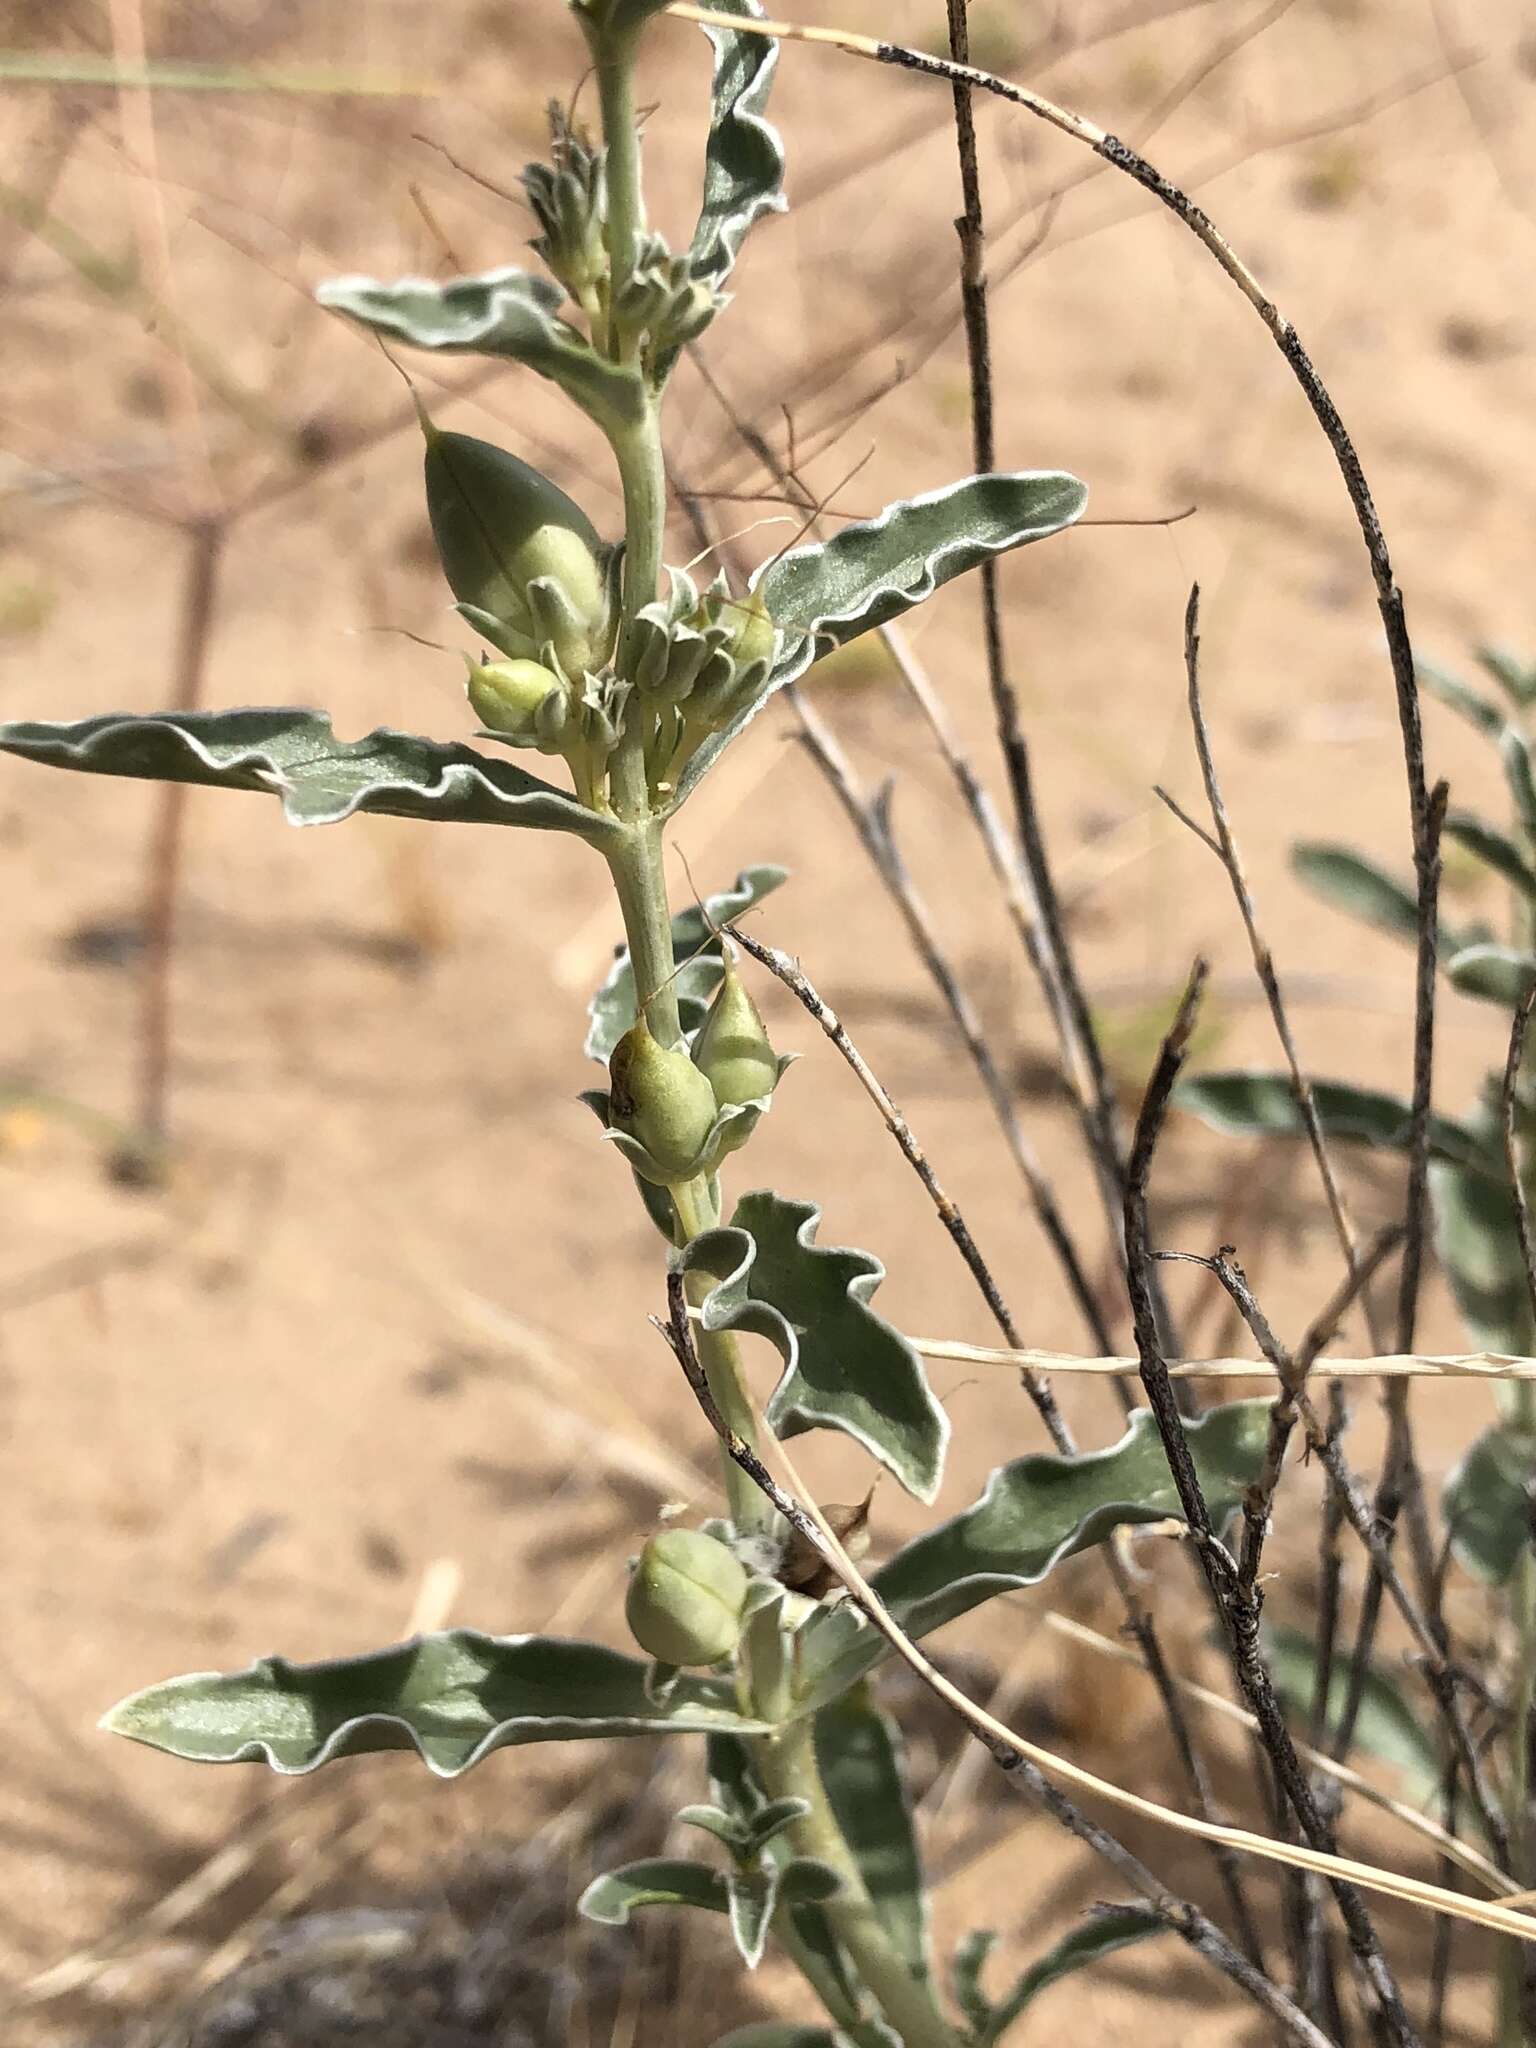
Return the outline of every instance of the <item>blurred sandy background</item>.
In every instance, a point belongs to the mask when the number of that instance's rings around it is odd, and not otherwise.
[[[348,1765],[307,1787],[181,1767],[93,1732],[114,1698],[169,1672],[360,1649],[397,1637],[425,1600],[478,1627],[620,1634],[625,1561],[667,1499],[711,1499],[702,1432],[645,1317],[661,1300],[655,1241],[581,1106],[583,1006],[618,933],[601,866],[573,842],[364,820],[300,836],[258,799],[193,794],[173,991],[169,1186],[134,1191],[104,1170],[141,1100],[143,875],[160,799],[149,787],[1,766],[0,1469],[6,1539],[0,1610],[0,1950],[8,2040],[179,2040],[167,2015],[282,1910],[435,1897],[467,1860],[581,1797],[588,1770],[642,1789],[650,1760],[559,1749],[506,1752],[451,1789],[400,1757]],[[271,498],[227,525],[211,627],[208,702],[323,702],[346,735],[389,722],[450,739],[468,730],[447,596],[431,558],[406,394],[380,351],[312,306],[308,288],[336,270],[448,272],[512,261],[531,230],[513,184],[582,53],[555,0],[123,6],[6,0],[0,49],[104,57],[136,30],[164,58],[402,78],[419,97],[159,93],[151,114],[101,88],[0,84],[0,716],[67,716],[162,705],[173,688],[193,519]],[[1204,585],[1206,697],[1235,820],[1313,1070],[1407,1088],[1411,959],[1304,898],[1285,870],[1292,838],[1344,836],[1406,870],[1406,809],[1391,687],[1359,541],[1336,473],[1276,352],[1205,256],[1151,201],[1042,126],[984,106],[1005,467],[1064,466],[1089,480],[1094,518],[1181,524],[1084,528],[1004,566],[1012,642],[1058,874],[1117,1071],[1133,1096],[1193,950],[1215,959],[1207,1056],[1273,1063],[1232,906],[1212,861],[1152,798],[1154,781],[1195,798],[1178,634],[1190,579]],[[1459,665],[1474,638],[1535,648],[1531,265],[1536,248],[1536,14],[1521,0],[979,2],[975,52],[1134,140],[1206,204],[1299,327],[1362,447],[1423,651]],[[865,514],[967,468],[966,383],[952,300],[958,192],[944,89],[796,46],[777,87],[795,211],[757,230],[704,357],[729,402],[844,510]],[[780,713],[762,720],[676,827],[678,899],[766,859],[794,870],[757,929],[800,955],[914,1122],[1040,1346],[1082,1346],[1084,1336],[941,1008],[827,788]],[[870,786],[893,775],[899,836],[1113,1306],[1102,1224],[1050,1075],[1050,1029],[934,747],[877,654],[834,663],[812,689]],[[910,1333],[990,1340],[985,1312],[863,1097],[805,1019],[765,992],[778,1043],[806,1052],[751,1153],[749,1181],[825,1202],[824,1239],[871,1248],[891,1270],[879,1304]],[[1326,1218],[1300,1154],[1223,1145],[1179,1122],[1160,1167],[1163,1241],[1206,1252],[1233,1238],[1281,1331],[1295,1332],[1337,1277]],[[968,1675],[1093,1767],[1172,1787],[1141,1681],[1053,1646],[1029,1608],[1098,1613],[1091,1567],[947,1640]],[[984,1914],[1018,1961],[1110,1889],[1025,1808],[961,1790],[935,1823],[942,1940]],[[1257,2039],[1223,1985],[1161,1943],[1052,1993],[1018,2039]],[[602,450],[531,374],[408,365],[440,418],[541,461],[611,532],[619,507]],[[707,1927],[624,2004],[570,2023],[522,2013],[527,2039],[710,2041],[731,2017],[805,2009],[771,1972],[737,2003],[723,1938]],[[644,91],[655,217],[680,242],[690,225],[708,53],[696,28],[667,22],[655,32]],[[945,1508],[1042,1435],[1010,1377],[937,1368],[958,1434]],[[670,402],[670,456],[690,486],[727,495],[773,489],[714,394],[685,366]],[[923,612],[912,638],[999,797],[970,587]],[[1446,1000],[1439,1099],[1454,1108],[1503,1052],[1495,1012]],[[1486,754],[1431,706],[1430,760],[1460,801],[1502,807]],[[251,1868],[171,1926],[133,1918],[224,1844],[248,1845]],[[1270,1611],[1305,1621],[1316,1513],[1300,1475]],[[785,8],[938,48],[939,4]],[[1425,1403],[1427,1464],[1443,1475],[1485,1404],[1462,1391]],[[803,1463],[833,1499],[861,1484],[852,1449],[812,1438]],[[1086,1444],[1117,1434],[1109,1393],[1075,1383],[1062,1398]],[[1181,1285],[1192,1353],[1232,1342],[1218,1302]],[[1171,1879],[1209,1897],[1204,1859],[1137,1833]],[[557,1833],[530,1884],[560,1898],[583,1872]],[[888,1484],[876,1496],[877,1551],[922,1519]],[[1364,1223],[1393,1213],[1393,1174],[1351,1176]],[[1454,1349],[1458,1328],[1435,1279],[1420,1342]],[[1169,1594],[1168,1624],[1199,1663],[1201,1618]],[[728,532],[784,509],[734,498],[715,507]],[[107,1940],[115,1952],[67,1980],[38,1975]],[[1404,1953],[1428,1951],[1427,1929],[1385,1915]],[[783,544],[783,524],[739,543],[749,560]]]

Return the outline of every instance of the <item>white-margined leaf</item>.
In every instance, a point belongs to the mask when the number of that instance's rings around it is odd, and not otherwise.
[[[907,1635],[918,1639],[996,1595],[1039,1583],[1061,1560],[1102,1541],[1117,1527],[1181,1517],[1181,1507],[1156,1427],[1147,1411],[1137,1411],[1120,1441],[1104,1450],[1065,1457],[1052,1453],[1034,1453],[994,1471],[979,1501],[902,1548],[872,1578],[874,1588]],[[1224,1403],[1186,1426],[1192,1456],[1213,1518],[1219,1526],[1236,1510],[1260,1471],[1268,1432],[1268,1399]],[[820,1609],[802,1628],[802,1713],[836,1698],[891,1653],[887,1642],[851,1604]]]
[[[513,266],[441,282],[416,277],[390,282],[352,275],[327,281],[316,290],[319,303],[387,336],[430,351],[500,357],[520,362],[553,381],[594,418],[611,428],[635,423],[644,414],[644,388],[637,371],[602,358],[559,313],[565,292],[550,280]]]
[[[920,1500],[931,1501],[938,1488],[949,1431],[948,1418],[930,1390],[919,1353],[868,1305],[885,1274],[879,1261],[864,1251],[815,1245],[820,1206],[757,1190],[742,1196],[728,1225],[695,1238],[678,1256],[685,1270],[708,1274],[716,1283],[699,1308],[704,1329],[740,1331],[766,1338],[780,1354],[786,1369],[765,1410],[771,1427],[786,1439],[813,1428],[832,1428],[854,1437]]]
[[[511,825],[570,832],[600,845],[615,832],[612,824],[516,764],[458,744],[442,743],[382,728],[349,743],[335,739],[328,715],[309,709],[283,707],[171,713],[145,716],[110,714],[71,723],[17,722],[0,726],[0,749],[48,765],[93,773],[263,792],[280,796],[288,822],[300,826],[334,823],[360,811],[415,819]]]
[[[198,1673],[165,1681],[128,1697],[104,1717],[102,1727],[189,1761],[222,1763],[263,1761],[282,1774],[303,1774],[339,1757],[374,1751],[415,1750],[436,1776],[455,1777],[500,1747],[601,1737],[725,1731],[764,1733],[768,1728],[739,1712],[729,1682],[690,1675],[681,1676],[661,1702],[650,1696],[647,1663],[596,1644],[534,1635],[500,1637],[457,1628],[356,1657],[302,1665],[274,1656],[233,1674]]]
[[[1459,992],[1511,1011],[1519,1005],[1536,980],[1536,955],[1496,944],[1478,944],[1456,952],[1446,963],[1447,978]]]
[[[1522,1356],[1530,1350],[1533,1331],[1528,1283],[1518,1233],[1513,1199],[1502,1169],[1480,1172],[1435,1159],[1430,1166],[1429,1180],[1436,1249],[1473,1348]]]
[[[764,118],[778,59],[778,42],[772,38],[705,25],[714,54],[712,117],[706,148],[702,209],[689,252],[692,274],[719,289],[736,263],[745,234],[764,213],[783,210],[784,149],[778,131]],[[715,11],[762,19],[763,11],[757,0],[727,0]]]
[[[1460,845],[1497,873],[1529,901],[1536,900],[1536,874],[1519,845],[1507,834],[1471,813],[1457,810],[1447,814],[1442,836]]]
[[[898,618],[949,581],[989,559],[1064,530],[1082,516],[1088,491],[1078,479],[1061,471],[978,475],[925,495],[892,504],[874,519],[852,523],[826,541],[800,546],[766,565],[753,580],[783,638],[780,655],[755,699],[698,749],[680,779],[677,804],[683,801],[723,751],[779,688],[803,674],[813,661],[867,631]]]

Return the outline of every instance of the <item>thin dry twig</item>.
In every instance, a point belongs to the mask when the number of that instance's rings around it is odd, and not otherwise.
[[[1285,1798],[1312,1849],[1333,1856],[1335,1840],[1303,1769],[1260,1646],[1260,1598],[1218,1536],[1208,1509],[1162,1351],[1147,1278],[1151,1268],[1146,1185],[1173,1091],[1186,1058],[1208,969],[1197,959],[1149,1081],[1133,1136],[1125,1201],[1125,1232],[1129,1288],[1142,1381],[1197,1554],[1226,1628],[1234,1670]],[[1363,1984],[1389,2038],[1400,2048],[1418,2048],[1418,2037],[1357,1885],[1334,1873],[1329,1880]]]
[[[1396,1355],[1353,1358],[1326,1358],[1322,1363],[1330,1380],[1399,1378],[1439,1380],[1536,1381],[1536,1359],[1491,1353]],[[908,1339],[924,1357],[968,1365],[1005,1367],[1018,1371],[1030,1366],[1043,1373],[1088,1376],[1123,1376],[1137,1371],[1137,1359],[1132,1355],[1093,1357],[1029,1348],[1019,1350],[980,1346],[953,1340],[920,1337]],[[1223,1357],[1169,1362],[1168,1371],[1172,1379],[1248,1380],[1280,1377],[1281,1368],[1266,1358]]]

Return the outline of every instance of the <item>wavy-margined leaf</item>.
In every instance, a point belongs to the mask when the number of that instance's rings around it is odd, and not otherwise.
[[[67,724],[24,722],[0,725],[0,749],[51,766],[102,774],[257,791],[280,796],[288,822],[300,826],[334,823],[360,811],[417,819],[512,825],[571,832],[598,845],[614,835],[613,825],[511,761],[488,757],[464,745],[442,743],[382,728],[350,743],[335,739],[327,714],[303,708],[254,708],[141,716],[109,714]]]
[[[633,1912],[654,1907],[686,1907],[728,1916],[737,1948],[748,1968],[755,1968],[762,1956],[774,1911],[781,1904],[822,1902],[835,1894],[840,1882],[829,1867],[813,1859],[793,1859],[784,1864],[722,1870],[688,1859],[655,1858],[636,1861],[593,1879],[577,1902],[583,1916],[600,1924],[627,1925]]]
[[[1442,835],[1466,849],[1512,885],[1528,900],[1536,899],[1536,875],[1519,845],[1507,834],[1469,812],[1453,811],[1446,816]]]
[[[319,303],[381,333],[428,350],[502,357],[523,363],[554,382],[594,418],[611,427],[635,424],[643,414],[646,393],[637,371],[602,358],[558,312],[566,294],[555,282],[513,266],[440,282],[416,277],[387,282],[360,275],[325,281],[315,292]]]
[[[1428,1799],[1440,1782],[1441,1768],[1435,1739],[1419,1721],[1394,1679],[1377,1664],[1367,1671],[1354,1731],[1354,1746],[1401,1772],[1406,1796],[1415,1803]],[[1265,1630],[1264,1650],[1277,1694],[1300,1729],[1312,1724],[1316,1687],[1315,1639],[1309,1634],[1289,1627]],[[1332,1659],[1325,1730],[1328,1739],[1335,1733],[1345,1709],[1351,1682],[1350,1659],[1342,1654]]]
[[[801,676],[814,660],[921,603],[943,585],[986,560],[1063,530],[1080,518],[1087,501],[1087,486],[1062,471],[974,476],[923,496],[894,503],[873,520],[852,523],[826,541],[794,549],[763,568],[753,581],[784,638],[780,656],[757,697],[698,749],[680,778],[676,804],[681,804],[724,750],[779,688]]]
[[[913,1974],[925,1979],[931,1971],[927,1898],[896,1726],[869,1698],[867,1688],[857,1686],[824,1708],[814,1717],[813,1734],[818,1771],[844,1838],[855,1857],[873,1905],[893,1945]]]
[[[872,1585],[907,1635],[918,1639],[997,1595],[1039,1583],[1059,1561],[1101,1542],[1117,1527],[1180,1517],[1181,1509],[1159,1435],[1147,1411],[1136,1412],[1122,1440],[1102,1451],[1064,1457],[1051,1453],[1031,1454],[994,1471],[979,1501],[899,1550],[873,1577]],[[1192,1454],[1213,1519],[1219,1524],[1235,1511],[1260,1470],[1268,1431],[1269,1400],[1224,1403],[1186,1426]],[[802,1713],[834,1699],[890,1654],[888,1644],[850,1604],[821,1609],[802,1629]]]
[[[706,898],[703,908],[693,904],[672,918],[672,953],[677,972],[673,983],[685,1036],[691,1039],[718,987],[723,973],[722,945],[712,930],[740,916],[785,882],[789,870],[766,862],[741,870],[733,886]],[[617,948],[614,963],[588,1006],[589,1026],[584,1048],[588,1057],[606,1063],[624,1032],[636,1021],[636,1001],[633,974],[627,947]]]
[[[923,1502],[937,1494],[949,1432],[948,1418],[930,1390],[919,1353],[868,1306],[886,1273],[878,1260],[863,1251],[815,1245],[821,1207],[756,1190],[741,1197],[729,1225],[694,1239],[679,1255],[684,1270],[707,1274],[717,1282],[700,1306],[705,1330],[736,1330],[766,1338],[778,1350],[786,1369],[765,1410],[771,1427],[786,1439],[814,1428],[835,1428],[855,1438]]]
[[[1196,1075],[1178,1085],[1173,1101],[1217,1129],[1230,1135],[1306,1137],[1288,1074],[1253,1070],[1232,1070]],[[1362,1143],[1378,1149],[1406,1151],[1411,1135],[1411,1108],[1401,1098],[1349,1083],[1313,1082],[1313,1096],[1323,1133],[1330,1139]],[[1485,1173],[1500,1171],[1487,1147],[1469,1127],[1443,1116],[1431,1115],[1429,1126],[1430,1155],[1460,1163]]]
[[[1496,944],[1478,944],[1456,952],[1446,963],[1447,978],[1460,993],[1512,1010],[1518,1006],[1536,980],[1536,955]]]
[[[1512,1196],[1501,1171],[1479,1172],[1432,1160],[1429,1179],[1436,1249],[1449,1282],[1470,1341],[1476,1348],[1518,1355],[1529,1352],[1533,1331],[1529,1293]]]
[[[1030,1965],[1009,1994],[994,2004],[986,2002],[985,2015],[975,2029],[976,2048],[992,2048],[1041,1992],[1069,1975],[1128,1946],[1169,1932],[1167,1918],[1143,1906],[1102,1906]],[[957,1972],[963,1966],[957,1956]]]
[[[1507,1584],[1520,1560],[1531,1549],[1533,1514],[1536,1509],[1536,1436],[1512,1423],[1501,1423],[1481,1433],[1445,1482],[1441,1504],[1457,1560],[1468,1570],[1491,1584]]]
[[[714,53],[712,115],[705,156],[703,204],[689,253],[692,274],[719,289],[735,265],[746,233],[765,213],[783,210],[784,147],[777,130],[764,118],[777,63],[778,42],[771,38],[705,25]],[[763,11],[757,0],[727,0],[715,11],[762,19]]]
[[[129,1696],[104,1717],[102,1727],[193,1762],[265,1761],[282,1774],[302,1774],[343,1755],[414,1748],[436,1776],[456,1777],[496,1749],[541,1742],[712,1731],[767,1732],[766,1725],[740,1714],[729,1682],[690,1675],[680,1677],[662,1702],[649,1696],[646,1663],[596,1644],[542,1636],[497,1637],[457,1628],[356,1657],[305,1665],[270,1657],[232,1674],[202,1673],[171,1679]]]

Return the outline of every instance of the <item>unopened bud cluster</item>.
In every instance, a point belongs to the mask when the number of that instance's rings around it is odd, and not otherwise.
[[[606,285],[609,263],[604,234],[607,212],[606,150],[594,147],[583,133],[571,127],[557,102],[549,107],[553,162],[527,164],[521,179],[541,231],[530,243],[551,273],[579,304],[591,309]]]
[[[663,1046],[652,1033],[643,1014],[619,1042],[610,1058],[609,1125],[624,1141],[625,1156],[642,1176],[658,1185],[675,1186],[716,1169],[720,1161],[747,1141],[787,1062],[776,1055],[752,997],[727,958],[722,982],[689,1051]]]
[[[663,237],[649,231],[641,237],[632,273],[608,307],[612,330],[621,340],[637,343],[651,362],[665,358],[702,334],[728,300],[711,285],[693,275],[689,255],[674,255]]]
[[[779,638],[758,595],[735,596],[723,571],[702,595],[686,571],[669,570],[670,595],[645,606],[637,617],[634,635],[633,679],[640,698],[657,716],[651,751],[660,778],[671,776],[705,736],[724,727],[763,695]]]

